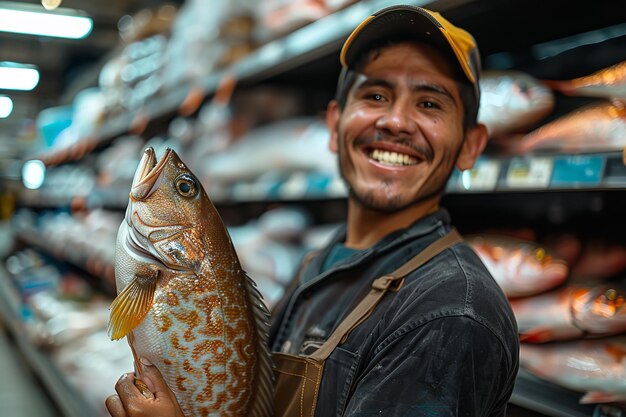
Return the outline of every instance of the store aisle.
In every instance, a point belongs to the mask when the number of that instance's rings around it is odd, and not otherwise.
[[[39,382],[30,370],[0,321],[0,417],[60,417],[60,413]]]

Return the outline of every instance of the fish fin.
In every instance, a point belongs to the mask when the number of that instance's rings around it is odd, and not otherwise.
[[[134,333],[131,331],[127,336],[127,340],[131,350],[134,361],[135,369],[134,385],[135,385],[143,396],[148,399],[154,399],[154,394],[150,390],[146,383],[143,380],[143,368],[141,362],[137,353],[134,346]]]
[[[521,342],[534,343],[541,343],[546,342],[552,340],[553,336],[553,331],[548,328],[537,328],[529,332],[520,333],[519,338]]]
[[[614,394],[604,392],[594,391],[589,391],[584,396],[579,399],[579,403],[585,404],[607,403],[612,402],[621,402],[625,400],[624,395]]]
[[[248,417],[268,417],[273,416],[273,408],[274,366],[272,362],[271,355],[268,344],[269,330],[269,321],[270,315],[269,311],[263,302],[263,298],[252,279],[246,274],[246,279],[248,294],[251,302],[256,323],[257,332],[258,374],[255,383],[255,393],[252,399]]]
[[[112,340],[117,340],[126,336],[145,318],[151,307],[156,287],[158,272],[152,277],[135,276],[127,286],[118,295],[112,303],[110,307],[111,312],[108,327],[108,333]]]

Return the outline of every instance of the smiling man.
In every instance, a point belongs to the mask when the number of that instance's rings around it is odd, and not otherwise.
[[[393,6],[368,17],[347,39],[341,52],[342,70],[335,99],[328,106],[327,123],[331,133],[329,147],[337,154],[341,173],[349,189],[347,221],[327,246],[306,260],[286,297],[274,311],[271,341],[276,366],[275,417],[379,416],[465,416],[504,417],[518,368],[518,340],[516,324],[507,300],[483,264],[452,226],[448,212],[438,205],[453,168],[470,169],[486,144],[486,128],[476,121],[480,94],[478,81],[480,73],[478,49],[472,36],[435,13],[417,7]],[[113,417],[138,416],[165,417],[183,414],[154,365],[144,368],[144,376],[156,398],[144,399],[129,378],[122,378],[116,385],[117,396],[110,396],[106,403]],[[210,415],[234,417],[226,409]]]
[[[518,367],[518,342],[516,324],[505,296],[474,253],[455,233],[446,210],[438,205],[453,169],[469,170],[487,143],[486,128],[476,121],[479,99],[479,52],[472,36],[435,13],[411,6],[393,6],[368,17],[347,39],[341,53],[342,70],[335,99],[329,104],[326,121],[331,133],[330,149],[337,154],[342,176],[349,189],[347,222],[330,243],[304,264],[293,290],[275,312],[272,340],[277,366],[276,416],[505,416]]]

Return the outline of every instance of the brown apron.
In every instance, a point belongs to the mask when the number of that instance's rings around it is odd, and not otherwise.
[[[402,285],[405,277],[444,250],[462,241],[462,238],[455,229],[433,243],[399,268],[387,275],[377,278],[372,284],[372,288],[368,294],[342,322],[319,349],[309,356],[297,356],[278,353],[274,353],[276,385],[274,396],[275,417],[314,417],[324,365],[326,360],[337,346],[345,340],[351,331],[368,318],[371,313],[387,291],[397,291]]]

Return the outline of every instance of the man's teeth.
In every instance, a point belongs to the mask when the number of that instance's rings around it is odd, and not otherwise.
[[[417,159],[405,154],[402,154],[394,152],[384,151],[376,149],[370,153],[370,158],[386,164],[395,165],[413,165],[418,163]]]

